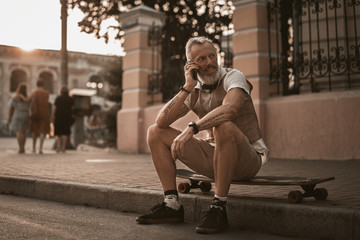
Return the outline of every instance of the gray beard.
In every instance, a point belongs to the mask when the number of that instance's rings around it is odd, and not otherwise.
[[[199,77],[199,80],[203,83],[208,85],[212,85],[217,83],[219,81],[220,75],[220,66],[218,66],[218,68],[216,72],[211,76],[206,76],[202,74],[198,73]]]

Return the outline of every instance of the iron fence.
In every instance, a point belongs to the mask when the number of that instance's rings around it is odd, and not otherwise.
[[[162,44],[161,27],[159,26],[155,26],[154,22],[152,26],[149,30],[148,35],[148,44],[151,48],[151,72],[148,76],[148,93],[151,97],[150,98],[149,105],[155,104],[156,100],[155,96],[161,92],[162,75],[160,71],[161,67],[161,42]]]
[[[270,75],[270,84],[276,84],[276,93],[285,95],[309,92],[331,91],[339,89],[343,90],[360,88],[360,47],[359,43],[360,21],[360,0],[275,0],[268,3],[268,31]]]
[[[226,68],[232,68],[233,66],[233,53],[232,38],[232,34],[222,35],[220,47],[222,49],[220,50],[221,62],[222,66]]]

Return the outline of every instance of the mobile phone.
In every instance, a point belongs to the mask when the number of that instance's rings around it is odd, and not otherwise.
[[[198,80],[197,73],[197,69],[196,71],[195,69],[191,71],[191,75],[194,80]]]

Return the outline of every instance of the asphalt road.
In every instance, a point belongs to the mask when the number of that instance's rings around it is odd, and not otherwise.
[[[276,240],[287,240],[292,238],[271,235],[255,232],[231,228],[224,233],[213,235],[199,235],[194,232],[197,223],[191,222],[173,225],[168,224],[160,225],[140,225],[135,222],[136,213],[127,213],[76,205],[71,205],[35,199],[4,195],[0,195],[0,239],[12,240],[13,239],[49,239],[53,240],[60,239],[84,239],[88,240],[97,239],[157,239],[217,239]]]

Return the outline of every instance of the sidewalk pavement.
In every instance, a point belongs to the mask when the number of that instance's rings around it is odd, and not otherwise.
[[[84,145],[80,145],[77,150],[70,150],[65,153],[58,154],[50,147],[54,144],[54,139],[46,139],[44,149],[44,154],[35,154],[30,152],[31,140],[27,142],[27,154],[17,154],[16,138],[0,138],[0,193],[7,194],[13,194],[74,204],[84,204],[90,206],[107,208],[115,210],[143,213],[147,211],[155,204],[162,200],[162,189],[151,160],[151,156],[147,154],[129,154],[119,153],[113,149],[100,149]],[[329,193],[327,201],[317,201],[312,198],[305,198],[302,204],[292,204],[287,202],[287,193],[292,190],[302,190],[297,186],[255,186],[231,185],[228,204],[229,221],[233,226],[289,236],[329,239],[360,239],[360,160],[338,161],[329,161],[287,160],[271,159],[269,163],[263,166],[258,175],[281,176],[297,176],[313,178],[335,177],[334,181],[319,184],[319,187],[326,187]],[[180,197],[185,209],[187,221],[198,221],[201,217],[201,212],[207,210],[214,193],[203,193],[199,190],[193,190],[188,194],[181,194]],[[178,168],[185,168],[182,164],[177,162]],[[185,179],[176,179],[181,183]]]

